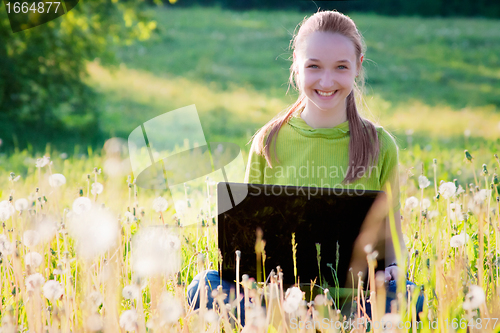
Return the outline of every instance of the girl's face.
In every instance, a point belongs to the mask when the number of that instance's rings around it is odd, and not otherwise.
[[[296,54],[294,50],[294,59],[297,63],[300,89],[304,92],[307,97],[307,108],[314,112],[342,113],[346,111],[346,98],[353,88],[355,78],[359,70],[357,67],[355,49],[353,42],[342,34],[317,31],[309,35],[304,44],[304,48]],[[360,63],[362,62],[363,57],[361,54]]]

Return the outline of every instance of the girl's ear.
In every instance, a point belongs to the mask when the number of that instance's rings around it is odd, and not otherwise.
[[[362,53],[360,59],[360,64],[362,64],[364,57],[364,56]]]

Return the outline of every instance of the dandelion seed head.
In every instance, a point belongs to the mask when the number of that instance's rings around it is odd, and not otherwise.
[[[209,309],[205,314],[204,318],[206,322],[211,323],[217,323],[219,319],[219,315],[212,309]]]
[[[80,197],[76,199],[75,199],[73,203],[72,209],[75,214],[82,214],[90,210],[92,206],[91,200],[89,198],[85,197]]]
[[[251,327],[264,328],[266,325],[266,317],[264,308],[260,306],[259,307],[251,308],[246,312],[245,313],[245,320],[246,324],[245,327],[247,325]],[[284,305],[286,302],[285,300]]]
[[[133,269],[140,278],[162,274],[170,275],[178,271],[181,265],[180,246],[180,242],[179,238],[168,230],[151,227],[142,229],[134,235],[132,241],[132,247],[131,256],[133,265]]]
[[[428,187],[431,184],[429,180],[428,180],[426,176],[422,175],[421,174],[418,178],[419,188],[424,189]]]
[[[119,319],[119,324],[124,330],[129,331],[136,331],[137,325],[137,318],[138,318],[137,314],[135,310],[125,310],[121,315]]]
[[[457,188],[456,189],[456,185],[452,182],[445,182],[439,186],[439,193],[444,197],[442,198],[448,199],[454,196]]]
[[[104,208],[94,206],[84,214],[74,216],[69,222],[69,231],[72,236],[77,242],[76,250],[79,255],[87,259],[92,259],[96,256],[102,254],[113,247],[116,243],[119,232],[119,225],[117,220],[109,210]]]
[[[161,297],[159,306],[160,320],[160,325],[171,324],[177,322],[183,313],[183,307],[179,300],[173,297],[168,293],[164,292]]]
[[[60,174],[54,174],[49,177],[49,185],[52,187],[59,187],[65,184],[66,184],[66,179],[64,175]]]
[[[36,226],[36,230],[38,233],[40,237],[40,241],[43,242],[47,242],[52,240],[57,233],[57,224],[55,220],[51,217],[49,216],[44,216],[41,220],[37,222]]]
[[[183,215],[185,212],[187,208],[187,204],[186,201],[182,200],[177,200],[175,203],[175,209],[178,214]]]
[[[102,303],[103,305],[103,297],[101,293],[97,291],[93,291],[88,295],[88,299],[93,309],[94,309],[98,308]]]
[[[15,212],[15,209],[9,201],[5,200],[4,200],[0,202],[0,221],[3,222],[7,221]]]
[[[135,285],[128,285],[123,288],[122,293],[123,298],[132,300],[137,299],[139,298],[140,294],[140,289]]]
[[[7,255],[12,253],[13,251],[13,247],[12,245],[6,236],[7,235],[1,234],[0,235],[0,253],[3,255]]]
[[[405,204],[405,208],[412,210],[418,207],[418,199],[416,197],[412,196],[408,198],[407,197]]]
[[[472,285],[469,287],[469,291],[465,297],[465,302],[464,300],[463,306],[464,310],[471,310],[479,308],[484,302],[485,304],[485,294],[482,288],[476,285]]]
[[[22,211],[28,209],[29,205],[29,204],[28,200],[24,198],[20,198],[15,201],[14,206],[16,210],[21,212]]]
[[[91,186],[91,194],[96,195],[101,194],[103,191],[103,186],[102,184],[98,182],[93,182]]]
[[[43,256],[36,252],[30,252],[26,254],[24,258],[25,260],[25,265],[28,266],[28,265],[32,267],[32,268],[36,268],[40,266],[43,260]]]
[[[36,289],[41,287],[45,281],[43,275],[39,273],[29,275],[25,280],[25,283],[27,291],[35,291]]]
[[[462,232],[461,234],[453,236],[450,240],[450,246],[454,248],[457,248],[462,246],[466,244],[469,239],[469,237],[466,233]]]
[[[489,198],[491,191],[490,189],[481,189],[481,190],[474,194],[474,200],[476,204],[481,204],[483,203]]]
[[[43,294],[47,299],[52,300],[56,300],[61,299],[64,293],[64,289],[61,284],[57,281],[53,280],[48,280],[44,285],[42,289],[43,293]]]
[[[283,303],[283,307],[284,311],[288,313],[292,313],[298,310],[302,300],[303,294],[301,290],[300,289],[296,287],[292,287],[287,290],[285,296],[285,300]]]
[[[157,198],[153,200],[153,206],[152,204],[153,209],[157,212],[161,212],[165,211],[168,207],[168,202],[165,198],[161,197],[157,197]]]
[[[24,232],[23,237],[23,243],[26,247],[31,248],[39,244],[40,240],[40,235],[37,231],[33,230],[28,230]]]
[[[36,163],[36,167],[39,168],[43,167],[49,164],[50,160],[50,157],[46,156],[37,159]]]
[[[429,208],[431,204],[431,202],[428,198],[424,198],[422,201],[422,208],[425,210]]]

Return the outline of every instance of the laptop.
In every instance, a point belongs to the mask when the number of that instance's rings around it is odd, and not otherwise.
[[[327,286],[332,296],[334,288],[351,288],[354,279],[354,288],[357,288],[357,271],[364,271],[364,284],[366,288],[367,276],[366,254],[363,249],[368,243],[379,252],[378,267],[386,267],[382,257],[385,252],[385,219],[380,218],[380,214],[373,214],[374,202],[385,193],[381,191],[273,185],[267,185],[221,182],[217,186],[218,228],[218,245],[222,255],[221,275],[224,280],[236,282],[236,258],[235,251],[241,251],[241,258],[239,267],[240,275],[246,274],[258,281],[266,281],[271,270],[276,271],[279,265],[282,271],[285,288],[294,285],[297,279],[302,285],[309,285],[313,280],[320,292]],[[265,265],[258,268],[255,249],[258,228],[262,231],[262,237],[265,241]],[[292,234],[296,245],[296,264],[297,278],[294,273],[294,263],[292,247]],[[356,272],[348,271],[356,260]],[[372,218],[370,222],[365,221],[370,212]],[[363,229],[363,237],[358,237]],[[358,258],[353,260],[353,254]],[[318,259],[318,245],[320,250]]]

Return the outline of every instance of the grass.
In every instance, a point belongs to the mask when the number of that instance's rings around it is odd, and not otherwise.
[[[27,198],[29,207],[21,213],[17,211],[4,220],[2,234],[15,251],[3,250],[0,268],[2,326],[17,331],[124,331],[128,323],[137,331],[222,331],[231,331],[230,315],[223,305],[214,313],[204,308],[195,312],[188,307],[185,298],[185,287],[197,273],[218,263],[215,227],[211,223],[215,200],[207,208],[207,199],[215,195],[213,184],[206,189],[204,179],[184,193],[192,204],[183,213],[171,205],[161,213],[153,210],[153,199],[167,195],[160,191],[144,190],[134,186],[125,144],[118,155],[100,148],[93,150],[83,142],[72,151],[60,151],[48,144],[45,152],[54,164],[38,169],[35,160],[43,154],[29,149],[0,154],[0,200]],[[400,177],[403,231],[410,258],[405,267],[416,284],[424,287],[425,303],[420,332],[442,331],[447,325],[457,332],[467,332],[460,324],[462,320],[471,325],[471,332],[493,331],[494,318],[500,317],[498,257],[500,251],[498,185],[486,200],[480,200],[479,189],[490,189],[500,165],[492,154],[499,153],[500,119],[498,93],[499,64],[498,21],[479,19],[454,19],[390,18],[367,14],[352,14],[367,42],[368,104],[368,116],[396,134],[400,150]],[[216,8],[156,9],[155,13],[160,31],[152,40],[119,49],[122,65],[115,69],[103,68],[97,60],[88,64],[88,82],[104,97],[100,127],[106,135],[126,138],[130,132],[151,118],[187,105],[195,104],[208,142],[225,141],[237,143],[246,155],[248,148],[245,144],[257,128],[294,101],[296,94],[285,95],[289,64],[287,49],[292,32],[303,15],[292,12],[233,12]],[[174,272],[138,278],[139,270],[134,261],[134,237],[151,225],[165,224],[176,225],[178,217],[181,222],[195,222],[194,226],[182,228],[175,236],[181,246],[168,254],[182,257],[182,265]],[[301,305],[295,314],[283,313],[285,293],[279,279],[257,289],[245,282],[241,288],[251,299],[277,287],[278,300],[267,297],[267,313],[259,307],[253,309],[254,321],[249,321],[246,329],[253,331],[283,331],[292,318],[342,320],[325,299],[318,298],[314,307]],[[94,257],[86,259],[77,246],[83,242],[89,247],[100,245],[98,236],[83,240],[70,232],[72,203],[82,195],[99,206],[109,208],[118,229],[114,244]],[[41,284],[28,288],[25,281],[36,273],[61,284],[64,297],[48,300]],[[37,229],[43,218],[48,218],[57,231],[48,239],[32,245],[23,238],[24,232]],[[449,199],[435,193],[441,182],[455,181],[467,191]],[[485,293],[485,300],[468,309],[468,299],[476,284]],[[395,317],[405,322],[416,320],[401,301]],[[54,173],[64,174],[67,183],[57,188],[49,187],[48,178]],[[42,260],[39,266],[26,264],[29,251],[40,253]],[[431,185],[424,190],[419,189],[417,177],[422,174],[429,178]],[[93,182],[103,183],[104,191],[95,197],[90,191]],[[456,248],[453,242],[463,231],[469,235],[468,241]],[[123,170],[109,169],[109,159],[122,162]],[[122,289],[128,286],[129,291],[139,287],[138,296],[125,296]],[[89,223],[87,227],[97,235],[104,232],[98,225]],[[474,157],[473,164],[466,162],[463,149],[468,149]],[[430,208],[422,208],[423,197],[430,199]],[[11,172],[22,177],[17,181],[11,181]],[[411,209],[412,199],[416,197],[418,205]],[[104,300],[102,306],[93,300],[100,297]],[[160,296],[165,292],[172,298],[165,300]],[[480,174],[486,164],[488,175]],[[95,173],[94,168],[102,168],[102,173]]]

